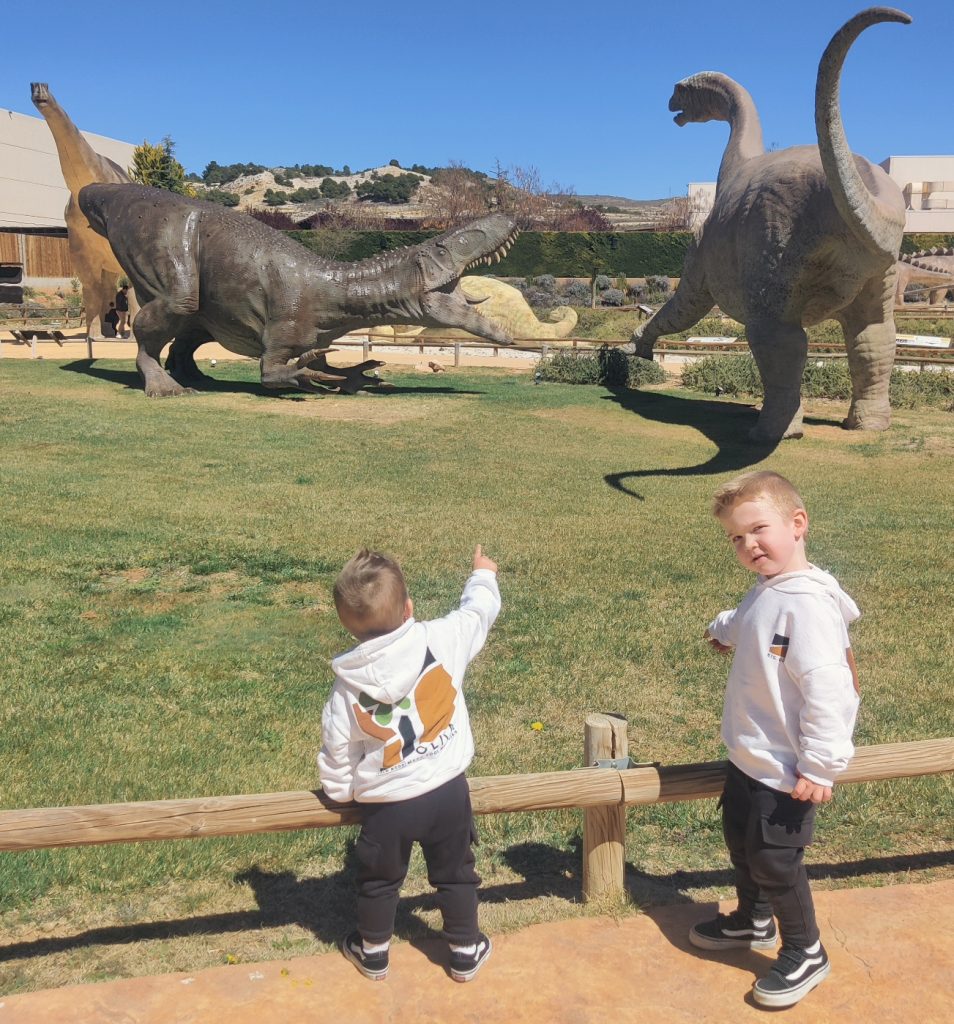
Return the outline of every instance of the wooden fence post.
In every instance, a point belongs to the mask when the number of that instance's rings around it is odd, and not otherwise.
[[[621,899],[624,892],[624,877],[626,810],[621,797],[620,804],[594,807],[584,810],[583,861],[583,898],[588,901],[612,894]],[[591,767],[597,760],[623,758],[628,755],[627,721],[621,715],[591,714],[585,718],[584,764]]]
[[[454,367],[460,367],[461,347],[460,343],[455,343],[453,347],[454,355]]]

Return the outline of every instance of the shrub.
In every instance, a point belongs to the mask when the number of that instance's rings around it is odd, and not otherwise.
[[[635,387],[648,383],[660,383],[666,381],[665,373],[659,365],[653,362],[624,354],[620,348],[603,345],[596,353],[567,350],[560,351],[540,362],[538,371],[541,380],[572,384],[597,384],[610,387]]]
[[[714,394],[724,394],[732,396],[749,395],[758,396],[762,394],[762,387],[754,359],[749,355],[731,354],[720,356],[710,356],[686,365],[682,374],[682,386],[693,390]]]
[[[268,206],[276,206],[286,204],[289,200],[289,194],[283,191],[278,191],[271,189],[266,189],[264,196],[264,203]]]
[[[600,294],[600,300],[603,305],[616,307],[624,305],[625,295],[623,291],[617,288],[608,288]]]
[[[595,278],[595,286],[598,291],[603,291],[611,287],[612,283],[612,279],[606,274],[598,274]]]
[[[535,285],[532,285],[523,287],[521,290],[526,301],[531,307],[539,309],[550,309],[554,307],[558,304],[558,297],[554,292],[540,288]]]
[[[668,294],[671,290],[671,284],[668,277],[660,275],[652,275],[646,278],[646,285],[651,291],[663,294]]]
[[[926,405],[941,406],[949,411],[954,411],[954,371],[948,370],[918,372],[895,369],[892,373],[890,385],[890,403],[895,408],[915,408]]]
[[[685,367],[682,376],[682,385],[693,390],[714,394],[761,397],[762,385],[752,356],[731,354],[707,357]],[[924,406],[938,406],[954,411],[954,370],[915,372],[894,368],[890,380],[890,405],[896,408],[916,408]],[[804,372],[801,391],[804,397],[840,400],[849,400],[851,396],[851,382],[847,360],[829,359],[809,362]]]
[[[573,281],[563,289],[562,297],[567,304],[572,305],[589,305],[590,299],[590,289],[588,285],[580,281]]]
[[[550,292],[555,292],[556,288],[556,280],[554,276],[550,274],[543,274],[534,278],[532,283],[538,288]]]
[[[219,189],[207,189],[202,192],[200,198],[215,203],[229,207],[234,207],[239,205],[239,197],[233,193]]]

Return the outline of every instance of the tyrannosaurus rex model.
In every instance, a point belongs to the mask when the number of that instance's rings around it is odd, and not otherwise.
[[[896,342],[894,323],[895,269],[904,223],[904,197],[884,170],[849,152],[838,103],[840,72],[849,47],[864,29],[878,22],[911,22],[908,15],[890,8],[871,8],[851,18],[833,38],[819,63],[815,113],[818,144],[765,153],[758,116],[749,93],[723,74],[704,72],[677,83],[669,105],[677,124],[723,119],[732,129],[719,172],[714,207],[686,257],[683,276],[674,295],[632,338],[635,353],[651,359],[654,342],[661,335],[689,329],[715,305],[746,325],[746,334],[764,385],[764,404],[750,438],[765,443],[801,434],[800,384],[807,355],[805,327],[833,317],[843,328],[852,383],[852,400],[844,427],[885,430],[890,421],[888,389]]]
[[[380,382],[362,372],[381,363],[370,360],[356,367],[329,367],[325,361],[328,343],[354,329],[390,323],[462,328],[501,345],[513,340],[491,320],[480,315],[459,288],[459,277],[476,264],[499,260],[509,249],[517,233],[513,222],[497,213],[414,246],[388,252],[354,264],[322,259],[287,237],[252,218],[211,203],[140,185],[91,184],[80,190],[79,205],[92,228],[106,239],[133,285],[142,308],[136,317],[137,363],[148,396],[180,395],[190,390],[181,384],[201,378],[194,361],[195,349],[213,339],[234,353],[260,358],[262,384],[272,388],[334,386],[349,393]],[[164,346],[172,340],[166,373],[157,361]]]

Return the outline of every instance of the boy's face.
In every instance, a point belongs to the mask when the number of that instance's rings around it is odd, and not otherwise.
[[[782,513],[771,503],[762,498],[737,502],[720,520],[741,564],[745,568],[769,578],[785,573],[808,568],[804,547],[804,540],[808,524],[807,514],[803,508],[790,513]]]

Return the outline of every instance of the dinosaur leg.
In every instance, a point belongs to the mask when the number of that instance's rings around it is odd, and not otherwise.
[[[710,311],[715,304],[706,284],[694,244],[686,254],[683,276],[674,294],[656,313],[652,318],[633,332],[630,343],[624,350],[629,354],[634,354],[646,359],[652,359],[654,343],[660,336],[689,329]]]
[[[182,385],[191,385],[215,380],[200,371],[193,356],[199,347],[213,340],[208,331],[202,328],[197,328],[191,331],[185,331],[176,335],[166,359],[165,369]]]
[[[801,383],[807,356],[807,335],[802,327],[773,320],[746,323],[747,338],[761,377],[764,393],[762,407],[757,423],[749,434],[750,440],[760,443],[775,443],[784,438],[802,437]]]
[[[145,394],[150,397],[166,397],[197,393],[192,389],[183,387],[161,367],[159,360],[163,347],[175,336],[186,331],[188,320],[186,316],[176,316],[168,311],[164,300],[153,300],[139,310],[136,323],[136,334],[138,349],[136,364],[144,382]]]
[[[850,306],[843,310],[839,318],[843,329],[852,384],[852,400],[844,426],[848,429],[885,430],[890,424],[889,384],[895,356],[896,338],[893,308],[895,283],[893,267],[884,278],[876,278],[868,283]]]
[[[268,323],[262,339],[263,353],[260,363],[262,385],[272,389],[297,388],[309,391],[321,390],[324,385],[342,381],[343,377],[328,370],[310,367],[310,363],[329,350],[325,348],[310,349],[299,356],[302,350],[299,340],[303,332],[301,326],[294,320]]]
[[[329,380],[335,382],[337,392],[345,394],[355,394],[364,389],[386,389],[393,386],[372,374],[377,368],[385,365],[385,361],[370,359],[355,365],[342,367],[330,366],[327,361],[327,354],[320,353],[305,364],[309,369],[329,374]],[[299,360],[299,365],[311,355],[307,354]]]

